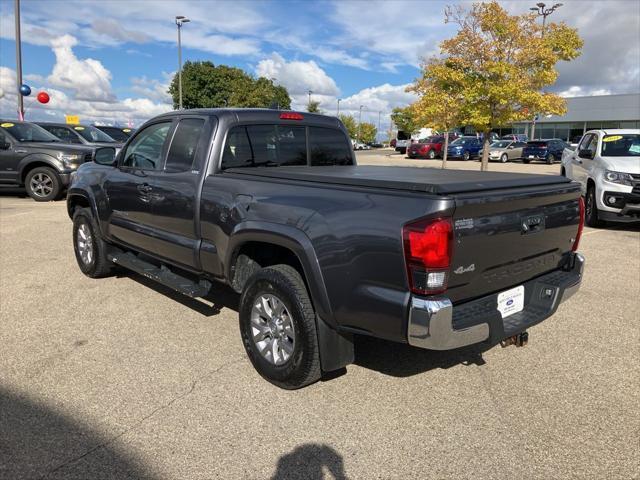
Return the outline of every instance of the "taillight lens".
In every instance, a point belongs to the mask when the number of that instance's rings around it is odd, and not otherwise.
[[[579,221],[578,230],[572,247],[572,251],[575,252],[578,250],[579,244],[585,221],[585,203],[584,199],[581,195],[579,198]]]
[[[404,253],[410,289],[415,294],[436,294],[446,291],[453,244],[453,232],[451,219],[444,219],[428,220],[422,219],[404,226],[403,231]]]

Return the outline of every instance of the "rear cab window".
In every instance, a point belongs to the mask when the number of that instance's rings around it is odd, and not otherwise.
[[[344,133],[336,128],[296,125],[266,124],[264,125],[241,125],[233,127],[228,132],[222,154],[221,169],[248,167],[273,166],[304,166],[349,165],[353,163],[350,143]]]

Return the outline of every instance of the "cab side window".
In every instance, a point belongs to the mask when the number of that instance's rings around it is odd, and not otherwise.
[[[352,165],[352,157],[350,145],[344,133],[337,129],[314,127],[309,127],[309,146],[312,166],[327,165]]]
[[[577,150],[579,151],[586,150],[590,150],[589,146],[592,140],[595,136],[592,134],[588,134],[590,135],[585,135],[579,145]]]
[[[139,133],[127,147],[122,158],[121,166],[149,170],[156,170],[161,168],[162,156],[163,149],[169,130],[171,126],[171,122],[164,122],[151,125],[147,127]]]
[[[196,156],[198,146],[204,126],[205,121],[201,118],[187,118],[179,122],[170,145],[165,166],[165,171],[170,172],[181,172],[191,170]]]

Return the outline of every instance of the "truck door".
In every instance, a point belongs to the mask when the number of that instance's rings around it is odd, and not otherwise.
[[[200,270],[199,245],[201,236],[199,218],[200,192],[208,155],[209,145],[215,123],[215,118],[191,115],[182,115],[178,119],[168,144],[166,159],[163,169],[154,172],[150,180],[153,214],[147,225],[153,232],[154,241],[153,253],[196,270]]]
[[[588,178],[588,173],[592,165],[596,152],[598,138],[597,134],[592,133],[584,136],[574,152],[571,160],[573,173],[572,178],[582,184],[583,193],[586,192],[586,185]]]
[[[28,154],[28,150],[20,146],[18,142],[13,139],[0,128],[0,184],[13,184],[18,183],[18,166],[21,160]]]
[[[146,127],[138,132],[118,158],[118,167],[108,175],[103,185],[109,204],[109,213],[108,226],[110,236],[137,249],[153,253],[155,241],[151,227],[153,223],[153,195],[151,183],[155,173],[162,167],[167,148],[167,141],[172,125],[172,120],[162,120]]]

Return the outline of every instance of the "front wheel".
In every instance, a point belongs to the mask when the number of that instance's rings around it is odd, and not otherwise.
[[[597,206],[595,185],[589,185],[587,192],[585,206],[585,223],[590,227],[596,228],[601,227],[605,224],[603,221],[599,219],[599,212]]]
[[[79,208],[74,212],[73,219],[73,241],[75,254],[78,265],[81,271],[90,278],[98,278],[106,276],[113,270],[113,263],[108,260],[107,255],[107,246],[100,234],[99,228],[89,208]]]
[[[468,161],[470,158],[470,153],[467,151],[466,150],[463,154],[463,159],[464,161]]]
[[[549,154],[547,157],[547,159],[546,163],[550,165],[554,163],[555,161],[555,156],[553,154]]]
[[[248,280],[240,300],[239,320],[241,337],[247,354],[255,369],[268,381],[284,389],[295,389],[303,387],[320,379],[321,371],[314,310],[304,282],[297,270],[287,265],[276,265],[258,271]]]
[[[36,201],[41,202],[56,200],[59,196],[62,190],[62,185],[59,176],[52,168],[46,167],[37,167],[29,171],[25,179],[25,187],[29,196]]]
[[[502,154],[501,158],[501,162],[503,163],[507,163],[508,161],[508,156],[505,152],[505,154]]]
[[[432,149],[431,149],[428,154],[428,158],[431,159],[435,159],[436,155],[436,152]]]

